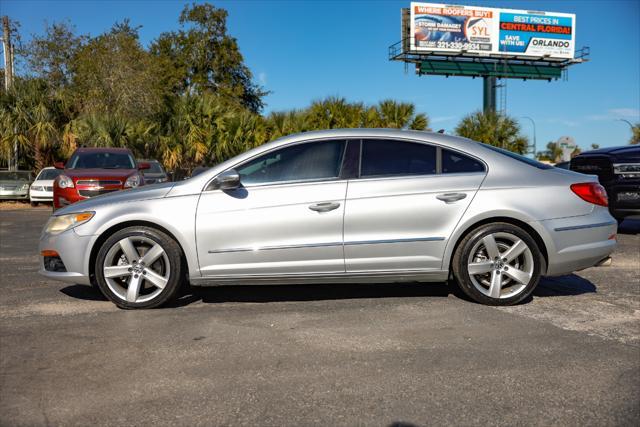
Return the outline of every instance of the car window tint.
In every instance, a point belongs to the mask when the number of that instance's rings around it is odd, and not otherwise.
[[[127,153],[97,152],[83,152],[79,153],[74,153],[66,167],[69,169],[89,169],[93,168],[116,169],[135,169],[135,163],[132,157]]]
[[[345,143],[344,141],[319,141],[310,143],[298,144],[273,151],[248,162],[236,169],[240,175],[242,184],[258,184],[305,180],[330,179],[339,177]]]
[[[52,180],[56,178],[62,171],[57,169],[45,169],[40,172],[40,173],[37,178],[37,180]]]
[[[484,165],[479,161],[467,156],[451,150],[442,149],[442,173],[463,173],[484,172]]]
[[[424,144],[389,140],[364,140],[362,149],[361,177],[376,176],[423,175],[436,174],[436,147]]]

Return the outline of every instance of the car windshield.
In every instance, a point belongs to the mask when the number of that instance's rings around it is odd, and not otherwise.
[[[155,174],[159,174],[164,173],[164,171],[161,166],[160,163],[156,162],[148,162],[148,163],[150,166],[150,168],[143,172]]]
[[[487,144],[482,143],[483,146],[494,151],[534,167],[541,169],[550,169],[554,167],[537,161],[510,151]]]
[[[30,180],[31,174],[30,176],[30,172],[26,171],[0,171],[0,180],[15,181],[22,180],[26,180],[26,181]]]
[[[56,178],[63,171],[56,169],[43,169],[37,177],[36,180],[52,180]]]
[[[91,169],[95,168],[108,169],[135,169],[135,161],[129,153],[99,152],[81,152],[73,155],[65,167],[68,169]]]

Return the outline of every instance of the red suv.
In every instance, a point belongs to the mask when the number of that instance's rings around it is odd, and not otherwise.
[[[53,198],[54,210],[84,199],[118,190],[137,187],[144,184],[143,175],[138,171],[150,168],[148,163],[141,163],[137,164],[130,150],[125,148],[77,148],[65,165],[61,161],[55,164],[55,168],[64,170],[53,183]]]

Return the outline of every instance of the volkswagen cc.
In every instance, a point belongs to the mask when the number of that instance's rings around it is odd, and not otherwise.
[[[354,129],[311,132],[285,137],[246,152],[190,179],[112,193],[78,202],[53,213],[40,238],[41,274],[49,278],[73,283],[94,284],[117,306],[128,309],[157,307],[174,298],[182,285],[321,283],[441,282],[453,279],[469,298],[483,304],[508,305],[519,303],[530,295],[542,276],[563,275],[602,263],[615,248],[617,225],[607,208],[607,196],[597,177],[554,168],[504,150],[459,137],[416,131],[368,129]]]

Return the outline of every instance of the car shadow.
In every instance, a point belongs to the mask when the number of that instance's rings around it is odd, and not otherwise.
[[[544,277],[534,291],[532,296],[539,297],[574,296],[589,293],[597,293],[597,287],[590,281],[582,277],[575,274],[568,275],[555,277]]]
[[[229,285],[213,287],[186,287],[176,299],[164,306],[168,308],[175,308],[189,305],[199,301],[210,304],[230,302],[262,303],[277,302],[294,302],[383,298],[409,298],[446,297],[453,295],[460,299],[472,302],[470,298],[460,290],[454,281],[438,283],[420,283],[414,282],[404,283],[343,284],[258,285]],[[533,293],[533,297],[571,296],[597,292],[596,286],[592,282],[573,274],[567,276],[543,278]],[[68,296],[79,300],[107,301],[100,291],[88,285],[77,284],[64,287],[59,291]],[[525,305],[533,300],[531,296],[520,303]]]
[[[93,301],[107,301],[107,298],[97,289],[89,285],[74,284],[74,285],[67,286],[61,289],[60,292],[66,295],[77,299]]]
[[[618,234],[633,235],[640,234],[640,220],[626,219],[618,226]]]
[[[415,283],[354,284],[312,284],[290,285],[232,285],[213,287],[191,287],[178,298],[165,306],[170,307],[184,306],[200,300],[205,303],[243,302],[252,303],[291,302],[382,298],[442,297],[446,297],[455,292],[455,285],[444,283]]]

